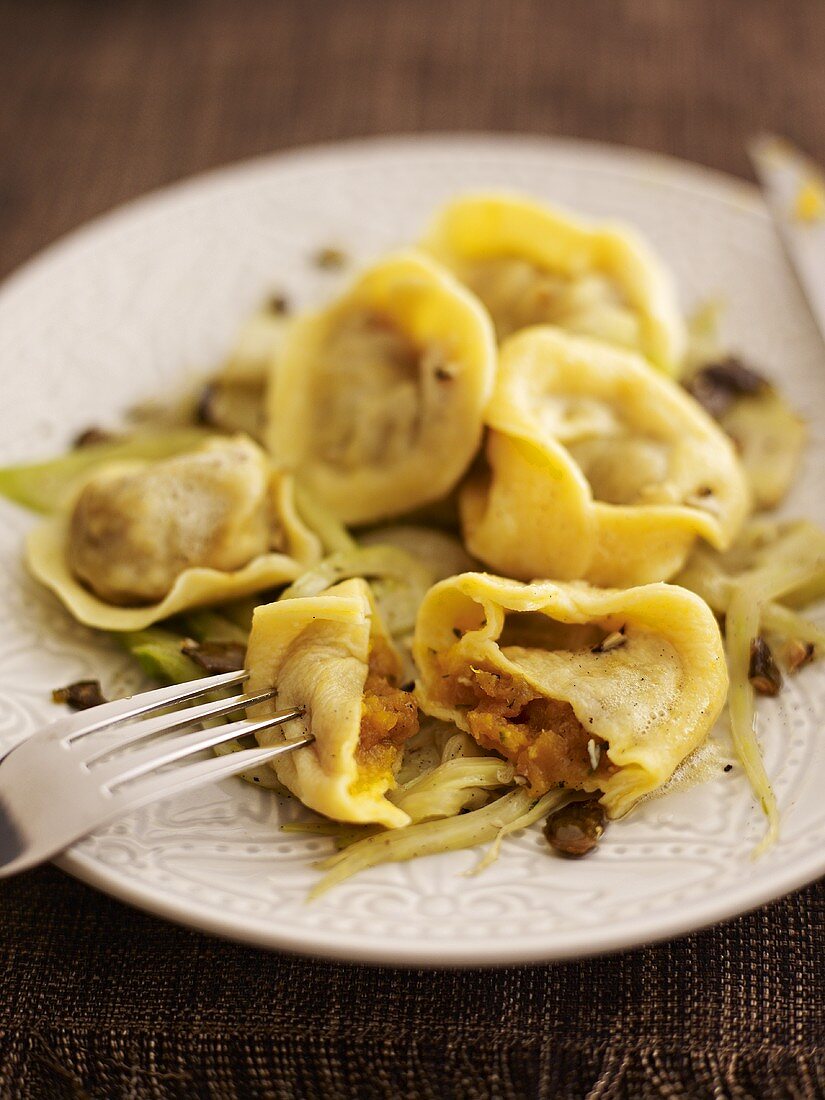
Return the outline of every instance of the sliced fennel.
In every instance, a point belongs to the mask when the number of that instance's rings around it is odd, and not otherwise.
[[[363,546],[389,545],[407,552],[419,561],[426,564],[435,582],[450,576],[479,568],[479,563],[469,555],[457,537],[442,530],[427,526],[408,524],[399,524],[373,529],[358,537]]]
[[[749,680],[750,650],[752,641],[759,633],[761,607],[755,592],[748,586],[736,586],[730,599],[726,621],[726,642],[730,671],[730,685],[728,702],[732,740],[749,782],[767,818],[767,831],[754,852],[755,857],[761,854],[775,842],[779,829],[779,814],[775,796],[764,765],[755,726],[754,689]]]
[[[825,631],[793,610],[775,601],[767,601],[762,608],[761,619],[761,630],[783,641],[794,640],[813,644],[820,653],[825,652]]]
[[[807,539],[796,547],[798,556],[794,565],[792,555],[779,556],[775,559],[768,558],[747,573],[745,578],[732,585],[726,616],[726,640],[730,669],[729,709],[732,739],[748,778],[767,818],[768,830],[753,854],[761,855],[776,841],[779,829],[779,813],[774,793],[765,769],[757,739],[755,724],[754,690],[749,678],[751,642],[759,635],[764,606],[799,590],[801,586],[816,582],[821,575],[823,567],[820,555]]]
[[[700,595],[725,622],[726,645],[731,679],[728,702],[732,739],[753,791],[767,818],[767,832],[754,853],[760,855],[775,842],[778,834],[779,815],[775,797],[763,762],[756,732],[754,689],[749,679],[751,643],[765,633],[775,642],[797,641],[814,645],[814,656],[825,654],[825,631],[793,609],[825,595],[825,533],[809,521],[778,522],[755,518],[748,524],[733,547],[724,554],[698,547],[676,581]]]
[[[520,830],[528,827],[570,802],[575,796],[568,791],[558,790],[553,790],[548,792],[538,800],[535,804],[519,817],[502,826],[489,849],[474,867],[464,873],[468,875],[475,875],[486,869],[498,858],[503,840],[509,835]]]
[[[762,539],[751,551],[750,558],[739,572],[737,579],[740,583],[756,587],[768,598],[779,600],[798,606],[809,603],[825,595],[825,532],[808,521],[802,520],[776,526],[774,533],[760,525]]]
[[[773,509],[780,503],[790,490],[800,466],[808,432],[805,422],[794,413],[781,395],[771,388],[762,393],[738,399],[719,419],[720,425],[734,442],[751,489],[755,506],[760,509]]]
[[[325,818],[318,818],[310,820],[302,820],[285,823],[280,827],[282,832],[307,834],[316,836],[327,837],[344,841],[338,846],[343,848],[346,844],[384,830],[379,826],[365,826],[335,821]]]
[[[477,756],[448,760],[429,772],[388,794],[392,802],[407,813],[414,823],[436,818],[454,816],[470,805],[485,801],[487,791],[512,785],[514,774],[512,766],[498,758]]]
[[[773,386],[766,383],[759,393],[737,396],[718,418],[720,425],[735,443],[757,509],[771,509],[777,506],[790,490],[799,468],[808,432],[805,424]],[[720,336],[721,318],[725,304],[720,300],[709,300],[698,307],[688,319],[688,347],[683,363],[683,377],[687,381],[704,367],[725,361],[729,353]]]
[[[217,610],[198,610],[188,613],[182,617],[181,622],[189,636],[201,642],[225,642],[246,645],[248,641],[248,631],[230,618]]]
[[[333,553],[305,573],[282,592],[280,599],[315,596],[339,581],[354,577],[362,577],[370,582],[385,625],[392,634],[405,633],[413,628],[419,604],[433,582],[431,571],[418,559],[398,547],[384,546],[356,547],[352,549]]]
[[[677,583],[692,590],[706,601],[715,613],[721,616],[727,613],[735,578],[723,572],[720,566],[705,548],[695,552],[685,569],[676,579]],[[790,607],[773,600],[767,600],[761,605],[760,632],[773,635],[776,639],[784,641],[796,639],[814,644],[821,653],[825,653],[825,631]],[[796,584],[796,573],[794,573],[792,584]]]
[[[185,640],[181,635],[160,627],[153,627],[140,631],[119,633],[112,636],[134,656],[145,674],[151,678],[168,683],[180,683],[203,677],[205,673],[204,669],[181,652],[181,646]]]
[[[476,810],[491,800],[491,792],[512,783],[513,768],[500,758],[486,755],[468,735],[439,720],[425,718],[421,729],[407,744],[402,765],[398,775],[398,787],[387,796],[409,814],[413,823],[435,818],[455,816],[463,810]],[[360,826],[318,818],[308,821],[291,822],[282,826],[282,830],[330,837],[340,850],[368,837],[386,831],[377,826]]]
[[[330,838],[339,851],[344,849],[366,838],[386,831],[379,825],[361,825],[338,822],[327,819],[291,822],[281,826],[281,830],[285,832],[306,833],[312,835]]]
[[[522,817],[535,802],[535,798],[521,787],[505,794],[485,807],[452,817],[429,821],[379,833],[357,842],[321,863],[320,867],[327,872],[310,893],[310,899],[315,898],[358,872],[383,863],[407,861],[422,856],[467,848],[494,839],[502,828]]]
[[[761,614],[758,632],[765,631],[781,639],[810,642],[825,652],[825,631],[796,612],[793,608],[803,606],[825,595],[825,532],[806,520],[783,523],[754,520],[747,526],[734,546],[723,555],[701,546],[694,551],[685,568],[674,581],[699,594],[719,616],[726,615],[735,587],[747,587],[759,591]]]
[[[266,594],[257,594],[252,596],[244,597],[218,606],[214,609],[223,617],[229,620],[242,630],[247,637],[252,626],[252,618],[256,607],[267,600]]]

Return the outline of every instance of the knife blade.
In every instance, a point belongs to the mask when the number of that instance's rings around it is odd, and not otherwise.
[[[819,167],[808,157],[784,139],[765,133],[749,143],[748,152],[766,201],[790,262],[824,342],[825,338],[825,177]]]

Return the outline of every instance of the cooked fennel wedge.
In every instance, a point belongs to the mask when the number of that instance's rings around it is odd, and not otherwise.
[[[738,399],[719,419],[720,425],[733,441],[749,482],[755,507],[759,509],[772,509],[778,506],[790,491],[799,469],[808,433],[806,424],[790,407],[780,394],[771,389],[763,393]]]
[[[784,398],[768,380],[734,357],[719,356],[718,360],[695,368],[684,383],[687,389],[719,423],[734,444],[748,479],[755,507],[759,509],[772,509],[782,501],[789,491],[798,472],[807,436],[807,427],[802,418],[795,414]]]

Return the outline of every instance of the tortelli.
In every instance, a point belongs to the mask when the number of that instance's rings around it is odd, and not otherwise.
[[[489,426],[484,458],[464,485],[459,502],[466,545],[473,554],[497,571],[518,578],[583,579],[597,585],[622,587],[669,579],[681,568],[698,536],[721,550],[730,545],[748,512],[749,500],[745,479],[731,443],[714,421],[676,384],[651,370],[639,355],[542,325],[511,337],[502,345],[497,383],[485,417]]]
[[[260,715],[277,708],[305,707],[307,715],[283,728],[258,734],[261,744],[277,744],[299,729],[314,735],[314,743],[273,763],[277,778],[307,806],[336,820],[396,827],[409,823],[408,815],[388,801],[385,793],[393,786],[403,744],[418,728],[417,708],[412,693],[399,690],[402,662],[378,615],[368,584],[360,578],[341,582],[317,596],[287,599],[255,608],[246,662],[250,675],[246,689],[252,693],[278,686],[276,699],[255,709]]]
[[[467,573],[442,581],[431,590],[420,607],[413,650],[420,675],[416,693],[423,711],[466,730],[482,747],[498,752],[513,763],[518,775],[536,797],[557,786],[590,792],[599,790],[609,814],[620,817],[641,797],[665,784],[688,754],[703,742],[726,700],[728,676],[718,624],[708,606],[697,595],[675,586],[660,583],[621,591],[596,589],[582,583],[535,582],[529,585],[483,573]]]
[[[346,523],[363,523],[403,513],[445,496],[463,476],[481,440],[483,410],[491,392],[495,368],[495,341],[490,319],[478,301],[445,269],[426,256],[409,252],[386,258],[362,275],[345,294],[326,308],[296,321],[289,331],[270,393],[269,446],[279,465],[294,472],[315,498],[335,516]]]
[[[96,470],[76,487],[60,511],[31,532],[27,544],[27,561],[32,574],[56,594],[75,618],[86,625],[112,631],[135,631],[185,610],[248,595],[290,582],[321,557],[321,543],[299,518],[294,506],[292,478],[274,471],[261,448],[244,436],[212,440],[186,454],[154,461],[114,462]]]
[[[670,277],[646,243],[630,229],[604,223],[590,223],[566,213],[511,194],[477,194],[455,199],[437,215],[421,245],[453,271],[482,300],[492,316],[500,339],[533,324],[552,323],[574,333],[588,335],[641,352],[652,364],[669,374],[677,373],[686,348],[686,333]]]

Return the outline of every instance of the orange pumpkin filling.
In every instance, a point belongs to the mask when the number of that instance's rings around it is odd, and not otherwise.
[[[419,724],[417,703],[411,693],[400,689],[398,685],[400,670],[398,659],[388,644],[382,638],[375,638],[371,644],[367,677],[362,699],[362,709],[358,755],[359,763],[388,764],[392,762],[400,745],[417,732]]]
[[[464,711],[470,733],[479,744],[502,755],[514,765],[517,774],[525,779],[530,790],[538,796],[555,787],[566,787],[578,790],[598,790],[601,782],[617,770],[607,757],[605,743],[582,725],[569,703],[543,696],[523,681],[518,681],[503,671],[471,665],[456,669],[446,653],[439,660],[445,671],[440,694],[444,702]]]

